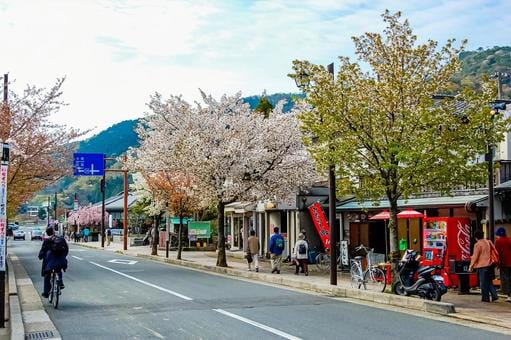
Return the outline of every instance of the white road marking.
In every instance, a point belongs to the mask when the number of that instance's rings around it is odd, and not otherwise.
[[[154,288],[167,293],[181,298],[185,300],[190,300],[188,301],[194,300],[191,298],[176,292],[167,289],[150,283],[134,277],[118,271],[110,268],[91,261],[90,262],[90,263],[99,267],[110,271],[143,284]]]
[[[84,259],[77,256],[72,255],[72,257],[78,260],[82,261]]]
[[[226,311],[222,309],[214,309],[212,310],[217,312],[246,323],[262,329],[282,337],[287,339],[294,340],[301,340],[301,338],[297,337],[276,329],[262,324],[243,317]]]
[[[131,260],[117,259],[113,259],[108,261],[108,262],[113,263],[125,264],[132,265],[136,264],[138,261]]]
[[[165,337],[159,333],[149,328],[142,326],[143,328],[147,330],[156,337],[160,338],[161,339],[165,339]]]
[[[84,249],[70,248],[69,251],[76,252],[85,252],[86,250]]]

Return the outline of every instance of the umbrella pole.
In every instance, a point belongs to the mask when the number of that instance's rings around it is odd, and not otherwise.
[[[388,260],[388,241],[387,234],[388,230],[387,224],[387,220],[384,220],[384,224],[385,244],[385,262],[389,261]]]

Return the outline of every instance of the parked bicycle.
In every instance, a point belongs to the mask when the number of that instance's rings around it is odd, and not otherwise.
[[[54,270],[52,270],[50,279],[51,289],[49,295],[49,301],[54,307],[56,309],[58,308],[60,296],[61,294],[61,283],[58,277],[58,272]]]
[[[382,292],[386,289],[386,281],[385,272],[372,263],[372,260],[374,249],[365,247],[363,244],[355,248],[356,252],[362,250],[366,252],[367,265],[364,271],[362,263],[363,256],[356,256],[350,261],[351,265],[350,267],[351,285],[354,288],[360,289],[362,286],[366,290]]]
[[[326,272],[330,271],[331,259],[330,255],[325,253],[324,253],[319,252],[315,259],[315,262],[317,266],[320,271]],[[341,259],[339,248],[338,250],[337,265],[340,265]]]

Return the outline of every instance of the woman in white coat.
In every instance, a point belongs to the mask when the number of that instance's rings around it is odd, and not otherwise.
[[[301,267],[306,276],[308,276],[308,243],[304,239],[303,233],[300,233],[294,247],[294,255],[296,266],[295,275],[299,275],[299,268]]]

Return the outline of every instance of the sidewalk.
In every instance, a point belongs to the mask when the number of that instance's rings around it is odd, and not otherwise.
[[[145,257],[154,260],[220,273],[252,280],[261,281],[295,288],[304,289],[335,296],[352,298],[441,314],[456,318],[484,324],[497,326],[511,330],[511,303],[506,303],[504,295],[495,303],[482,303],[478,292],[474,291],[467,295],[458,295],[457,292],[450,291],[443,296],[441,303],[435,303],[414,298],[403,297],[392,294],[384,294],[353,290],[349,286],[349,276],[345,273],[338,273],[338,286],[330,286],[329,273],[324,273],[317,271],[316,266],[311,264],[308,276],[294,274],[294,267],[286,263],[282,264],[281,275],[270,274],[270,261],[260,261],[260,272],[256,273],[253,268],[250,273],[242,252],[227,252],[229,268],[216,267],[216,253],[201,251],[182,251],[182,261],[176,260],[177,252],[173,251],[169,252],[169,258],[165,259],[165,250],[158,250],[158,256],[150,256],[151,250],[149,246],[128,247],[127,251],[122,251],[122,243],[110,243],[104,250],[134,256]],[[101,248],[99,241],[98,242],[76,243],[82,246],[94,248]],[[451,306],[454,305],[456,311],[454,314]]]

